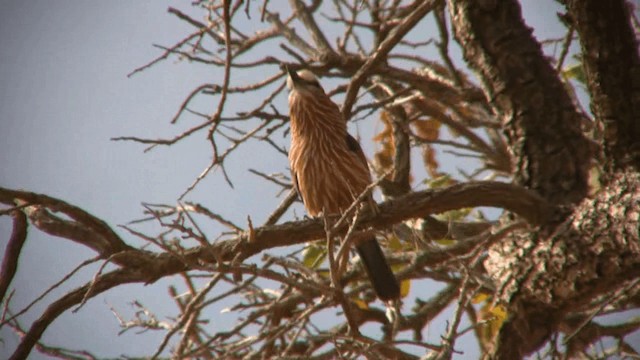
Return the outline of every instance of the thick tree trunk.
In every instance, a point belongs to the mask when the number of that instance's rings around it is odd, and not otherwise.
[[[582,48],[582,59],[592,100],[591,109],[596,117],[599,127],[606,170],[610,174],[627,166],[633,166],[636,170],[640,168],[640,63],[639,48],[631,25],[628,5],[622,0],[571,0],[566,2],[572,23],[580,37]]]
[[[519,4],[514,0],[492,1],[467,1],[451,0],[449,3],[455,37],[462,47],[465,59],[480,75],[487,98],[500,118],[512,153],[515,181],[538,192],[542,197],[555,204],[568,204],[580,202],[587,193],[587,176],[593,147],[581,131],[582,116],[578,113],[557,74],[543,54],[540,45],[532,35],[532,30],[523,22]]]
[[[610,184],[593,199],[585,199],[566,220],[548,237],[525,234],[517,235],[493,247],[485,265],[498,287],[500,299],[509,304],[510,319],[504,324],[499,336],[495,357],[505,359],[515,359],[536,350],[547,340],[549,335],[561,327],[570,333],[576,330],[570,319],[595,310],[608,296],[625,287],[632,280],[640,277],[640,175],[636,173],[624,173],[616,176]],[[625,301],[624,297],[615,301]]]
[[[610,166],[609,180],[593,199],[586,198],[588,190],[587,180],[595,147],[581,132],[580,125],[583,120],[530,30],[523,22],[519,5],[515,0],[493,1],[449,0],[455,37],[462,46],[465,58],[479,73],[489,101],[499,115],[514,159],[514,178],[516,182],[534,190],[557,207],[548,222],[527,232],[518,233],[491,248],[485,266],[496,287],[495,300],[506,305],[508,316],[499,333],[490,357],[498,359],[518,359],[540,348],[559,329],[571,335],[589,324],[590,318],[576,327],[575,319],[596,313],[607,296],[628,286],[629,281],[640,276],[640,180],[636,167]],[[630,131],[623,136],[608,133],[603,139],[610,155],[617,157],[618,163],[632,163],[620,148],[620,143],[633,148],[640,137],[635,134],[639,123],[635,117],[637,83],[634,79],[625,88],[628,93],[624,97],[612,79],[610,83],[594,76],[589,87],[601,86],[594,99],[596,115],[618,120],[605,126],[619,133],[621,128]],[[612,44],[619,54],[631,51],[628,45],[632,43],[627,35],[608,34],[602,39],[590,41],[601,45],[607,35],[617,40]],[[631,69],[627,73],[619,71],[624,63],[615,63],[613,78],[638,75]],[[624,10],[610,16],[591,14],[604,21],[626,16]],[[592,55],[595,73],[601,71],[603,56]],[[579,12],[590,6],[592,12],[596,7],[577,0],[572,6]],[[588,54],[592,46],[583,44],[583,51]],[[572,341],[577,341],[581,336],[569,337],[569,349]],[[620,108],[612,108],[613,104],[625,104]],[[611,62],[615,56],[605,57]]]

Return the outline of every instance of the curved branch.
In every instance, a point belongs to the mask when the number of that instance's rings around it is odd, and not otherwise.
[[[118,237],[108,238],[113,242],[109,248],[121,248],[125,250],[112,255],[109,260],[125,268],[101,276],[95,281],[69,293],[50,305],[40,318],[32,325],[14,354],[13,359],[25,358],[49,325],[63,312],[72,306],[120,284],[136,282],[152,282],[163,277],[191,269],[191,265],[204,262],[224,266],[218,262],[244,259],[270,248],[299,244],[324,237],[325,233],[322,218],[254,229],[250,234],[241,234],[229,240],[219,242],[210,246],[201,246],[187,251],[180,256],[172,253],[155,254],[129,247]],[[364,212],[360,223],[362,227],[385,228],[404,220],[461,208],[483,206],[498,207],[513,211],[533,223],[543,222],[551,211],[550,205],[531,191],[515,185],[496,182],[476,182],[455,185],[445,189],[421,191],[388,201],[381,204],[377,215],[370,212]],[[93,231],[116,236],[105,223],[80,209],[59,200],[43,195],[0,188],[0,201],[6,202],[18,199],[60,211],[75,219],[82,219],[81,223]],[[67,221],[51,216],[52,221]],[[84,235],[91,237],[91,231]],[[85,244],[81,239],[73,239]]]
[[[291,8],[295,10],[295,14],[301,21],[311,36],[314,42],[321,54],[327,54],[323,56],[330,56],[333,52],[332,48],[311,14],[312,11],[300,0],[291,0],[289,1]]]
[[[287,40],[291,44],[298,48],[308,56],[315,59],[320,57],[320,53],[314,48],[305,41],[291,28],[281,21],[278,13],[272,13],[265,10],[265,16],[268,22],[270,22]]]
[[[576,204],[588,194],[588,173],[593,147],[580,128],[582,117],[575,108],[556,72],[544,55],[530,28],[523,21],[519,4],[516,0],[490,1],[449,0],[450,9],[455,37],[462,48],[465,59],[480,74],[486,94],[497,114],[501,114],[501,120],[515,161],[514,168],[516,182],[536,191],[549,201],[558,204]]]
[[[38,220],[44,221],[43,226],[54,224],[62,226],[66,225],[68,231],[72,227],[92,233],[94,236],[90,238],[86,238],[73,236],[73,231],[67,232],[63,234],[52,234],[56,236],[61,235],[84,244],[99,252],[102,255],[107,257],[115,253],[133,249],[133,248],[123,242],[117,234],[102,220],[94,216],[82,209],[66,202],[46,195],[26,191],[14,190],[0,187],[0,203],[13,205],[15,201],[21,202],[26,208],[25,212],[30,216],[33,223],[39,227]],[[61,212],[76,222],[71,222],[55,217],[37,206],[44,207],[54,212]]]
[[[367,210],[363,211],[359,223],[362,228],[384,229],[403,221],[414,218],[419,218],[456,209],[482,206],[501,208],[514,212],[533,224],[544,223],[553,212],[552,206],[534,193],[517,185],[489,181],[458,184],[444,189],[416,192],[381,203],[377,216]],[[215,262],[219,259],[227,262],[235,257],[246,258],[271,248],[299,244],[326,237],[321,218],[303,221],[287,223],[254,229],[250,234],[243,234],[232,239],[220,242],[209,247],[194,249],[189,256],[209,262]],[[341,230],[347,230],[345,225]]]
[[[90,282],[79,288],[68,293],[47,307],[44,313],[31,326],[10,358],[11,360],[26,359],[33,348],[49,325],[65,311],[73,306],[81,303],[88,298],[93,297],[112,288],[123,284],[143,281],[141,274],[134,271],[126,270],[117,270],[101,276],[94,281]]]
[[[261,227],[227,240],[209,246],[197,247],[189,250],[180,257],[167,253],[157,254],[133,248],[123,242],[105,223],[80,209],[59,200],[39,194],[0,188],[0,201],[16,198],[47,206],[53,209],[64,210],[65,214],[86,220],[81,224],[99,223],[107,228],[100,228],[101,234],[107,231],[113,235],[107,248],[121,250],[100,254],[110,256],[110,261],[121,266],[133,267],[145,272],[145,281],[152,282],[164,276],[187,270],[189,265],[204,261],[208,263],[238,259],[244,259],[271,248],[300,244],[326,237],[322,219],[314,219]],[[482,181],[457,184],[447,188],[415,192],[381,203],[376,215],[367,209],[363,211],[359,225],[363,228],[384,229],[403,221],[462,208],[483,207],[493,207],[505,209],[520,216],[532,224],[544,223],[553,213],[553,206],[531,191],[513,184],[489,181]],[[95,249],[91,243],[87,243],[87,238],[74,238],[74,240]],[[56,236],[62,235],[48,230],[46,226],[42,230]],[[346,224],[340,231],[347,230]]]
[[[26,217],[24,213],[18,210],[14,210],[12,213],[13,219],[13,230],[8,242],[3,259],[0,274],[0,301],[4,301],[7,290],[16,272],[21,251],[27,236],[28,225]]]
[[[418,1],[419,4],[414,11],[405,18],[398,26],[394,28],[384,40],[380,44],[376,50],[365,62],[354,75],[347,89],[342,108],[342,112],[345,119],[349,119],[351,115],[351,110],[355,102],[359,88],[363,85],[370,71],[383,61],[389,53],[418,22],[440,2],[440,0],[433,0],[429,1]]]
[[[627,3],[623,0],[567,0],[566,5],[574,25],[579,35],[582,48],[582,59],[588,83],[589,92],[591,96],[591,108],[602,127],[603,147],[607,169],[610,174],[629,165],[633,166],[637,171],[640,167],[640,56],[638,52],[638,43],[630,23],[631,19]]]

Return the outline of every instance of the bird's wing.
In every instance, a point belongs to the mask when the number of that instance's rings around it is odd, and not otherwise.
[[[349,150],[356,153],[360,161],[368,168],[368,163],[365,155],[360,145],[356,139],[348,133],[347,134],[346,139],[346,143]]]
[[[293,186],[298,196],[303,203],[304,203],[304,199],[299,189],[298,178],[296,173],[294,169],[292,167],[291,171],[291,175]]]

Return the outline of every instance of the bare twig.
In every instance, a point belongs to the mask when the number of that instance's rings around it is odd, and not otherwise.
[[[17,270],[18,262],[22,249],[27,237],[27,228],[28,224],[26,215],[21,211],[15,209],[12,213],[13,221],[13,230],[6,247],[0,271],[0,300],[4,301],[7,290]]]
[[[342,112],[345,119],[351,118],[351,109],[355,101],[359,89],[364,83],[366,78],[371,70],[376,67],[399,42],[428,12],[432,10],[438,1],[436,0],[430,0],[428,1],[421,1],[414,11],[401,22],[398,26],[394,28],[376,50],[357,71],[352,78],[346,93],[342,108]]]

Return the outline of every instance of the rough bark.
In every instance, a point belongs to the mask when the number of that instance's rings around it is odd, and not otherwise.
[[[523,21],[519,4],[515,0],[501,1],[462,1],[450,0],[449,4],[455,37],[462,47],[465,59],[479,74],[490,103],[500,118],[512,155],[515,181],[537,192],[552,203],[567,204],[579,202],[588,193],[587,174],[593,147],[580,130],[581,119],[557,74],[541,51],[540,45],[532,35],[532,31]]]
[[[492,248],[485,266],[494,277],[495,283],[499,285],[500,298],[510,304],[510,318],[501,329],[495,358],[516,359],[538,349],[558,327],[577,314],[590,311],[598,297],[613,293],[640,275],[640,176],[636,173],[623,173],[616,176],[609,186],[592,199],[585,199],[568,219],[555,229],[555,233],[548,237],[536,237],[525,234],[516,235]]]
[[[603,153],[602,157],[607,160],[604,165],[609,174],[631,165],[637,171],[640,167],[640,63],[639,48],[630,23],[629,7],[624,0],[572,0],[566,2],[572,24],[579,34],[582,50],[582,59],[591,98],[591,109],[596,118],[599,127]]]
[[[496,287],[495,301],[505,304],[509,315],[498,334],[491,357],[498,359],[518,359],[536,350],[561,328],[569,328],[567,320],[581,311],[592,311],[597,300],[611,292],[623,288],[632,279],[640,274],[640,258],[638,228],[640,190],[638,173],[630,171],[611,175],[612,182],[592,199],[585,199],[588,190],[587,173],[590,168],[594,146],[581,132],[582,116],[576,110],[551,64],[543,55],[540,46],[522,19],[517,1],[462,1],[450,0],[449,4],[456,38],[461,45],[466,60],[480,75],[487,96],[496,113],[502,118],[503,129],[514,160],[514,181],[534,190],[557,207],[559,216],[529,232],[515,233],[509,240],[495,244],[490,250],[485,266]],[[632,121],[634,79],[625,96],[607,86],[600,89],[601,97],[608,101],[593,107],[612,110],[606,116],[623,119],[619,122],[633,132],[638,121]],[[638,137],[624,135],[619,140],[609,135],[609,153],[618,151],[619,159],[628,159],[621,149],[616,150],[620,143],[633,147]],[[611,44],[619,51],[628,51],[629,40],[618,34],[621,38]],[[612,100],[615,104],[626,102],[626,108],[610,109]],[[613,21],[613,17],[605,17],[602,21]],[[623,115],[615,115],[619,111],[628,111]],[[588,45],[583,52],[592,51]]]

